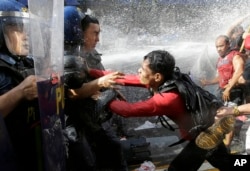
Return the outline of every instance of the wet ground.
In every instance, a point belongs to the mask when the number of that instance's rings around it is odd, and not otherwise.
[[[185,144],[186,143],[172,147],[168,147],[168,145],[178,140],[178,135],[176,132],[172,132],[163,128],[152,128],[150,129],[137,130],[138,135],[148,135],[147,132],[149,131],[153,131],[155,136],[153,137],[146,137],[147,142],[150,142],[151,157],[152,161],[156,168],[156,171],[166,171],[170,162],[182,149]],[[233,144],[232,142],[231,149],[232,153],[246,155],[245,148],[246,131],[250,125],[250,117],[248,117],[248,119],[244,124],[242,127],[239,137],[234,139]],[[210,165],[206,160],[200,168],[199,171],[216,171],[219,169],[216,169]],[[136,171],[140,166],[143,162],[142,163],[134,164],[129,165],[129,170],[132,171]],[[159,136],[161,135],[168,135],[166,136]]]

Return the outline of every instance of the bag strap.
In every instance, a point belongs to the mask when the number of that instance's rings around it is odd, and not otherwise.
[[[159,120],[160,122],[163,127],[168,129],[172,131],[175,131],[175,128],[169,124],[169,123],[164,116],[159,116],[156,122],[157,124]],[[171,147],[182,143],[186,141],[186,138],[184,137],[180,139],[176,142],[169,145],[168,147]]]
[[[169,145],[168,147],[171,147],[182,143],[186,141],[186,139],[184,138],[179,139],[177,142],[176,142]]]
[[[161,125],[166,128],[172,131],[175,131],[175,127],[174,129],[168,122],[164,116],[158,116],[158,118],[156,122],[157,124],[159,120],[161,124]]]

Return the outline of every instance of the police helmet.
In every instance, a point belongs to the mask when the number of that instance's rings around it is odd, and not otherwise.
[[[8,34],[12,31],[21,32],[27,32],[28,27],[29,15],[27,12],[27,7],[26,7],[22,4],[16,1],[12,0],[1,0],[0,7],[0,48],[4,48],[6,47],[9,52],[14,55],[27,55],[28,53],[28,39],[26,39],[26,43],[25,44],[23,39],[22,41],[24,42],[20,45],[22,46],[17,47],[14,45],[18,43],[13,43],[13,41],[16,41],[17,36],[13,36],[18,34]],[[18,47],[18,51],[16,51],[17,49]]]
[[[79,44],[82,42],[83,38],[83,36],[80,23],[81,23],[81,19],[82,19],[84,15],[79,8],[78,8],[74,6],[65,6],[64,9],[64,40],[65,44]]]
[[[28,0],[16,0],[21,3],[27,7],[28,7]]]
[[[65,0],[65,6],[77,6],[81,4],[76,0]]]
[[[27,7],[23,4],[14,0],[1,0],[0,7],[0,11],[19,11],[21,12],[25,10],[26,9],[27,11]]]

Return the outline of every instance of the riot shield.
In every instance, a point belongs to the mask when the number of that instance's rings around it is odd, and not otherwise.
[[[37,77],[38,94],[41,126],[42,130],[42,145],[44,161],[44,170],[49,171],[61,171],[66,170],[65,161],[65,148],[62,131],[64,126],[64,106],[63,65],[63,59],[64,17],[64,0],[29,0],[30,28],[30,56],[34,59],[35,73]]]

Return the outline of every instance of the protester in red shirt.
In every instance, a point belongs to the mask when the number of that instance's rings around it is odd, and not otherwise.
[[[174,170],[190,170],[198,170],[202,163],[206,160],[209,162],[215,167],[221,170],[229,170],[230,163],[229,162],[229,155],[225,146],[222,141],[216,148],[209,150],[202,149],[195,144],[195,137],[191,138],[191,136],[187,137],[188,131],[193,125],[192,120],[188,114],[185,103],[180,94],[177,90],[173,90],[166,92],[159,92],[161,87],[164,83],[172,78],[175,66],[175,59],[169,52],[159,50],[151,52],[145,56],[140,69],[138,70],[139,74],[138,76],[125,75],[123,79],[116,80],[117,83],[127,85],[137,85],[144,86],[151,89],[153,94],[152,97],[146,100],[138,102],[130,103],[126,101],[116,100],[111,101],[108,106],[111,111],[123,117],[137,117],[160,116],[164,115],[171,119],[179,126],[181,135],[183,137],[190,141],[179,154],[171,163],[168,169],[169,171]],[[101,76],[108,71],[102,71],[90,70],[90,75],[97,77]]]

